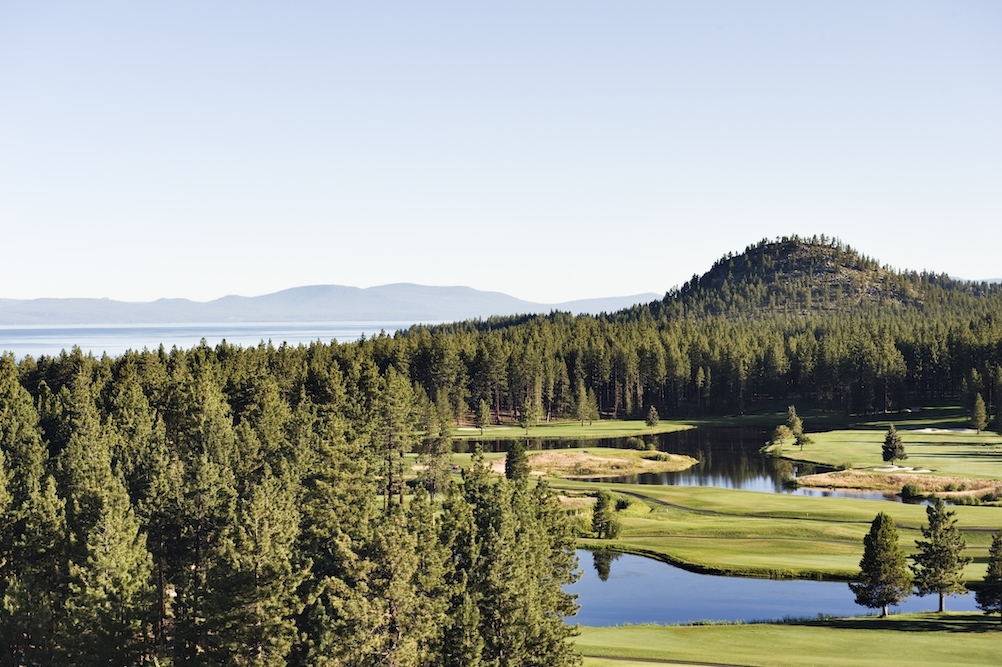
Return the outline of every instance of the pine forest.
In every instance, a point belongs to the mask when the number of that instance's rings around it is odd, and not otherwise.
[[[562,589],[576,578],[575,534],[553,491],[518,468],[504,478],[475,463],[457,479],[450,464],[452,426],[588,418],[681,419],[810,405],[846,414],[879,413],[929,401],[959,401],[971,411],[979,399],[989,417],[1002,412],[1002,286],[890,269],[831,238],[767,240],[721,259],[708,271],[656,302],[601,316],[555,313],[426,326],[349,342],[143,350],[98,359],[74,349],[55,357],[0,358],[0,587],[0,644],[12,648],[1,657],[10,665],[412,665],[555,666],[580,664],[572,643],[575,600]],[[411,470],[403,454],[419,453],[420,468]]]

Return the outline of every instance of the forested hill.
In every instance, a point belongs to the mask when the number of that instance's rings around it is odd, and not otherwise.
[[[985,305],[981,298],[1002,296],[1002,284],[956,280],[944,274],[894,270],[836,240],[824,236],[805,239],[794,236],[771,241],[764,240],[747,248],[742,254],[726,254],[703,276],[695,276],[679,288],[668,293],[663,301],[650,305],[653,316],[673,316],[724,315],[730,317],[758,317],[771,314],[802,314],[824,312],[843,312],[884,307],[919,307],[966,306],[981,310]],[[646,310],[642,307],[626,311],[636,313]]]

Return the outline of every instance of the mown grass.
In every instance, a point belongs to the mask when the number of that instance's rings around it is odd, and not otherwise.
[[[828,665],[834,667],[897,667],[901,665],[916,667],[951,665],[977,667],[999,665],[999,648],[1002,644],[1002,629],[996,616],[990,619],[980,614],[924,614],[893,615],[885,619],[874,617],[767,624],[688,626],[639,625],[600,628],[583,626],[574,643],[584,655],[586,667],[628,666],[629,662],[611,661],[607,658],[651,661],[690,661],[694,663],[778,667],[810,665]]]
[[[899,421],[896,426],[904,444],[907,460],[896,462],[900,466],[932,471],[920,474],[987,479],[1002,478],[1002,436],[992,432],[941,432],[931,433],[904,427]],[[890,465],[882,460],[882,444],[889,424],[885,421],[881,428],[842,430],[808,434],[814,442],[800,449],[788,443],[781,448],[773,447],[770,452],[792,459],[836,466],[848,465],[855,469],[871,470],[885,468]]]
[[[923,506],[838,498],[819,498],[713,488],[580,483],[563,480],[552,483],[569,494],[586,493],[600,486],[632,501],[629,508],[619,513],[623,533],[615,540],[580,539],[579,543],[586,548],[605,548],[655,558],[699,572],[756,577],[846,580],[857,574],[865,536],[876,513],[883,510],[896,520],[903,549],[911,555],[927,517]],[[967,554],[975,559],[965,570],[966,580],[976,582],[983,578],[992,531],[1002,528],[1002,512],[999,508],[966,506],[953,508],[968,545]]]
[[[480,429],[470,427],[452,428],[449,435],[456,439],[486,439],[490,440],[530,438],[535,439],[591,439],[642,436],[666,433],[693,428],[691,423],[662,421],[655,427],[647,426],[644,420],[595,420],[591,423],[576,421],[559,421],[543,422],[529,427],[528,432],[516,424],[493,425],[485,428],[481,436]]]

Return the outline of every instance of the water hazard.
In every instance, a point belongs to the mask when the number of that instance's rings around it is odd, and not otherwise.
[[[799,476],[832,470],[827,467],[793,462],[763,455],[759,451],[769,437],[768,430],[756,428],[698,428],[657,435],[651,438],[659,451],[690,456],[698,460],[698,464],[684,471],[669,473],[652,473],[612,478],[597,478],[591,481],[622,483],[687,486],[703,486],[774,493],[900,501],[893,493],[796,488],[788,483]],[[608,438],[599,440],[531,440],[528,448],[551,449],[574,447],[628,447],[632,445],[627,438]],[[512,440],[491,440],[480,442],[485,451],[506,451]],[[464,443],[460,447],[472,446]]]
[[[821,614],[841,617],[862,615],[873,611],[855,604],[853,595],[846,583],[793,580],[751,579],[697,574],[651,559],[630,555],[577,550],[582,578],[566,590],[578,595],[579,614],[568,621],[590,626],[606,626],[630,623],[685,624],[703,620],[748,622],[792,618],[814,618]],[[900,606],[890,608],[894,612],[935,611],[938,607],[938,595],[922,597],[911,596]],[[947,609],[954,611],[976,611],[974,593],[946,598]]]

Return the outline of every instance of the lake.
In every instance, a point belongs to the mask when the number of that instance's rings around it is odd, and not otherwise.
[[[379,334],[381,330],[389,334],[413,326],[413,322],[360,321],[356,322],[282,323],[238,323],[151,325],[74,325],[52,326],[14,325],[0,327],[0,351],[12,352],[18,360],[30,355],[36,358],[43,355],[54,356],[77,345],[84,352],[99,357],[104,353],[114,356],[129,350],[157,349],[162,343],[166,349],[176,346],[182,350],[197,346],[203,338],[212,347],[225,339],[228,343],[247,347],[270,341],[277,347],[284,342],[294,346],[319,341],[327,343],[333,340],[344,342]]]
[[[659,561],[632,555],[577,550],[582,574],[581,580],[565,589],[578,595],[579,613],[567,621],[590,626],[607,626],[630,623],[684,624],[702,620],[743,622],[812,617],[822,614],[845,617],[863,615],[874,611],[856,604],[847,583],[792,580],[755,579],[696,574]],[[900,606],[890,608],[894,612],[937,611],[938,595],[923,597],[911,596]],[[946,608],[953,611],[977,611],[973,592],[962,596],[947,597]]]

